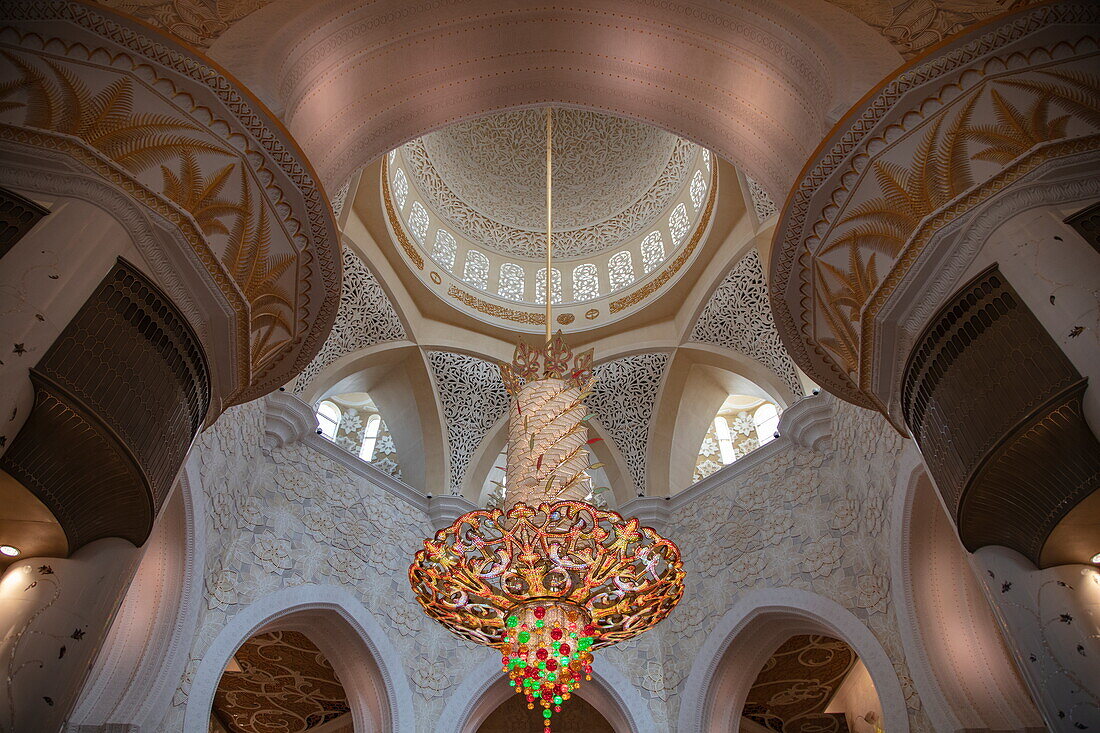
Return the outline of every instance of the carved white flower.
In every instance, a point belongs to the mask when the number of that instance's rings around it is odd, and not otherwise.
[[[282,494],[289,500],[299,502],[315,497],[318,478],[313,477],[304,472],[294,469],[284,469],[275,473],[275,482]]]
[[[701,462],[697,463],[693,477],[695,481],[701,480],[711,475],[721,469],[723,465],[720,461],[712,459],[708,459]]]
[[[645,671],[641,680],[641,687],[662,700],[666,700],[669,692],[666,685],[662,665],[655,661],[648,661],[645,666]]]
[[[760,522],[759,529],[759,534],[761,541],[774,545],[780,543],[788,536],[793,525],[793,517],[791,513],[786,511],[774,511],[765,515]]]
[[[762,481],[760,482],[754,482],[745,488],[736,498],[737,505],[748,511],[754,511],[769,508],[773,502],[773,491],[771,487],[768,483]]]
[[[215,491],[210,497],[210,511],[213,524],[216,531],[223,532],[229,529],[234,513],[231,499],[226,491]]]
[[[332,512],[321,506],[313,506],[303,512],[301,516],[302,522],[309,531],[317,537],[332,538],[337,533],[337,522],[332,515]]]
[[[833,515],[830,526],[842,532],[847,533],[855,531],[859,515],[859,506],[855,499],[849,498],[841,498],[833,503]]]
[[[402,598],[393,602],[382,603],[383,611],[399,634],[403,636],[413,636],[421,632],[423,628],[423,622],[426,618],[421,608],[413,601]]]
[[[820,490],[817,476],[804,471],[791,472],[790,479],[784,485],[783,495],[785,500],[795,506],[803,505],[818,495]]]
[[[884,520],[884,504],[882,496],[871,496],[864,502],[863,523],[863,528],[865,532],[872,536],[877,536],[882,531]]]
[[[421,655],[417,657],[412,670],[412,677],[417,691],[426,698],[433,698],[441,696],[452,686],[452,680],[448,674],[445,660],[425,655]]]
[[[888,607],[889,597],[889,578],[877,564],[871,570],[860,575],[856,582],[856,607],[866,609],[870,613],[885,613]]]
[[[710,578],[715,576],[725,569],[728,556],[727,550],[715,542],[701,543],[693,552],[695,563],[692,569],[705,577]]]
[[[751,549],[754,545],[759,546],[757,539],[761,532],[761,526],[758,525],[756,516],[736,515],[734,519],[720,529],[719,534],[715,539],[723,548],[735,550],[739,552],[745,552]]]
[[[803,549],[803,559],[799,566],[803,571],[809,573],[812,578],[827,577],[840,566],[843,553],[842,543],[838,538],[830,537],[824,537],[805,545]]]
[[[263,510],[264,504],[259,497],[253,496],[247,496],[242,498],[238,498],[237,505],[237,509],[238,527],[242,529],[250,529],[265,523]]]
[[[345,508],[349,508],[357,505],[362,501],[363,495],[347,482],[328,480],[320,486],[320,502]]]
[[[755,552],[741,555],[730,563],[729,570],[729,581],[735,585],[752,586],[753,582],[761,579],[764,575],[768,566],[768,560],[764,553]]]
[[[234,605],[240,602],[240,597],[238,591],[238,582],[236,573],[223,569],[218,573],[208,576],[206,582],[208,597],[208,605],[211,609],[219,607]]]
[[[409,564],[409,559],[397,545],[389,544],[384,545],[376,545],[372,548],[370,556],[373,561],[392,572],[396,572],[400,569],[407,568]]]
[[[921,702],[914,683],[911,677],[907,674],[899,672],[898,677],[903,691],[903,695],[906,701],[907,707],[912,710],[921,710]]]
[[[173,698],[172,704],[177,706],[185,704],[198,669],[201,660],[196,658],[190,658],[187,664],[179,685]]]
[[[268,534],[258,536],[251,547],[252,553],[264,568],[270,572],[289,569],[293,566],[293,560],[290,542]]]
[[[336,550],[327,555],[327,563],[330,573],[343,582],[354,585],[366,577],[366,566],[362,559],[351,552],[344,550]]]
[[[670,613],[668,621],[670,630],[678,639],[688,639],[701,629],[707,615],[701,606],[697,603],[686,603],[682,602]]]
[[[730,512],[730,506],[725,497],[709,496],[691,503],[689,510],[684,510],[677,514],[675,524],[681,535],[693,537],[712,536],[728,517]]]
[[[370,546],[377,538],[376,529],[373,523],[364,517],[346,517],[334,522],[331,536],[338,537],[344,546],[349,547]]]

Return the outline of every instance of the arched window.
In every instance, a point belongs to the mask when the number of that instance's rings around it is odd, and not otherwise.
[[[669,228],[673,243],[673,247],[678,247],[688,233],[690,222],[686,207],[683,203],[679,203],[674,209],[670,215],[669,220]]]
[[[391,165],[393,163],[396,157],[397,153],[397,149],[395,148],[390,151],[388,155],[388,161]]]
[[[708,149],[704,148],[702,151],[702,158],[705,166],[708,172],[711,170],[711,153]]]
[[[665,254],[663,239],[659,231],[654,231],[645,237],[640,246],[644,272],[647,274],[651,272],[664,260]],[[681,203],[680,208],[684,208]]]
[[[393,176],[393,195],[399,210],[403,210],[405,205],[409,189],[407,179],[403,169],[397,168]]]
[[[369,417],[365,427],[363,439],[359,455],[360,459],[369,462],[373,459],[378,438],[381,421],[380,415],[374,414]]]
[[[514,300],[522,300],[524,296],[524,284],[525,272],[522,267],[514,263],[504,263],[500,266],[498,289],[498,294],[502,297]]]
[[[717,415],[714,420],[714,426],[719,446],[721,458],[723,465],[727,465],[733,462],[737,457],[734,447],[732,436],[726,418]]]
[[[335,403],[325,400],[320,403],[317,410],[316,415],[318,422],[318,427],[324,437],[331,441],[335,441],[341,420],[341,412]]]
[[[577,266],[573,271],[573,301],[581,301],[594,299],[599,296],[599,285],[596,267],[594,264],[587,263]]]
[[[720,406],[701,443],[693,477],[693,481],[698,481],[741,458],[772,439],[778,420],[778,411],[775,406],[755,396],[733,394]]]
[[[421,242],[423,242],[428,232],[429,226],[429,216],[427,211],[423,205],[418,201],[414,201],[412,205],[408,221],[409,227],[414,236]]]
[[[692,179],[690,186],[690,196],[694,209],[698,210],[702,204],[706,189],[706,183],[701,170],[697,170]]]
[[[753,415],[757,437],[759,444],[762,445],[772,440],[778,427],[779,420],[779,416],[777,408],[774,404],[769,403],[765,403],[758,408]]]
[[[621,251],[612,256],[608,262],[609,277],[611,290],[615,291],[628,286],[634,281],[635,277],[631,253],[628,251]]]
[[[472,286],[483,290],[487,287],[489,271],[489,260],[485,255],[475,250],[467,250],[466,259],[463,270],[463,279]]]
[[[546,268],[540,268],[536,274],[535,303],[545,303],[546,299],[545,290]],[[552,302],[556,304],[561,302],[562,298],[561,285],[561,273],[557,268],[553,268],[551,272],[551,284]]]
[[[441,228],[436,233],[434,246],[432,256],[438,263],[449,271],[453,272],[455,263],[457,246],[455,238],[447,231]]]

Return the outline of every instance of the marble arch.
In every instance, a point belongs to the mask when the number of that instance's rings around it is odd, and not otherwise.
[[[414,726],[412,694],[396,650],[379,624],[356,597],[347,590],[336,586],[307,584],[278,590],[246,607],[225,625],[207,649],[196,672],[187,701],[183,727],[184,733],[206,733],[216,688],[228,661],[242,643],[257,633],[288,629],[306,633],[330,662],[349,696],[355,731],[376,732],[413,730]]]
[[[812,592],[790,588],[766,588],[748,592],[722,617],[697,654],[684,688],[678,722],[678,731],[736,731],[747,695],[761,667],[781,643],[793,635],[810,633],[830,635],[848,643],[867,667],[882,705],[885,728],[893,733],[908,733],[909,725],[906,703],[897,674],[889,657],[870,629],[854,615],[834,601]]]
[[[499,661],[495,655],[473,669],[451,696],[436,725],[433,733],[476,733],[478,725],[510,695],[515,694],[505,683]],[[604,658],[597,658],[593,668],[592,681],[582,686],[579,695],[594,706],[612,725],[616,733],[653,733],[658,730],[647,705],[634,686],[619,669]]]
[[[210,52],[281,113],[332,191],[340,187],[359,167],[404,142],[445,125],[494,111],[547,103],[588,108],[644,121],[705,145],[742,168],[775,197],[784,194],[812,147],[837,117],[902,59],[882,36],[850,14],[821,0],[738,2],[708,7],[684,2],[632,3],[585,0],[561,8],[519,0],[411,4],[400,0],[364,4],[343,0],[312,4],[280,0],[239,21],[210,47]]]
[[[71,717],[76,726],[133,726],[137,732],[156,730],[171,703],[179,677],[184,673],[202,602],[206,548],[206,523],[202,513],[203,499],[196,456],[192,456],[185,464],[172,495],[158,518],[136,572],[103,647],[92,668],[88,687],[84,690]]]
[[[891,547],[891,593],[901,621],[899,627],[909,669],[921,694],[922,705],[937,730],[1012,729],[1024,724],[1039,731],[1043,723],[1014,665],[974,570],[953,528],[914,445],[908,444],[903,452],[893,503],[891,528],[897,536]]]

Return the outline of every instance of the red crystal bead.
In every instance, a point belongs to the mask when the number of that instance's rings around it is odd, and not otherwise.
[[[556,627],[551,630],[550,634],[551,638],[555,640],[560,640],[563,635],[562,629]]]
[[[548,651],[544,648],[539,648],[536,652],[536,657],[541,660],[545,660],[548,656]]]
[[[546,614],[546,609],[541,606],[534,608],[534,616],[538,619],[543,619]]]
[[[570,647],[567,643],[562,643],[559,648],[559,653],[564,656],[567,656],[570,652]]]
[[[546,662],[546,669],[552,672],[558,669],[558,663],[553,659],[551,659]]]

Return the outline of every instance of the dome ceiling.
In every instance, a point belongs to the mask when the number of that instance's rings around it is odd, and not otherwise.
[[[559,109],[554,116],[554,208],[555,254],[562,259],[581,258],[604,252],[634,237],[653,224],[688,183],[698,147],[663,130],[636,121],[581,110]],[[450,126],[408,143],[403,149],[412,182],[435,213],[464,236],[491,251],[508,257],[538,260],[545,256],[545,112],[539,108],[494,114]]]

